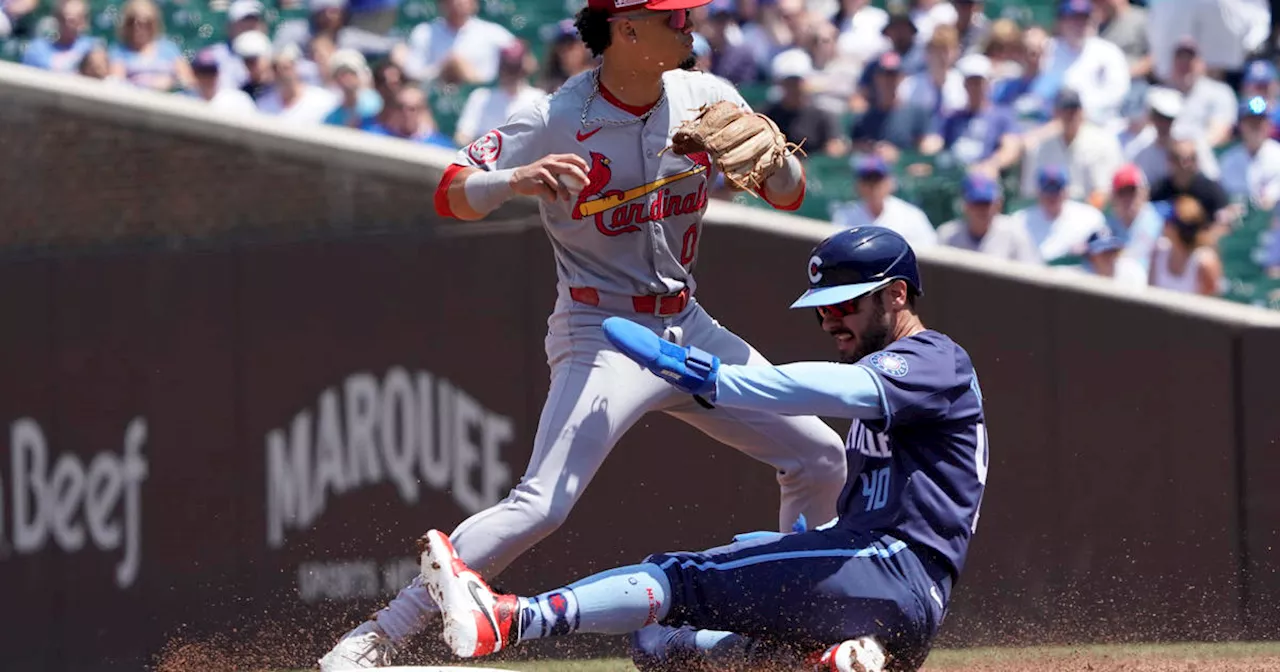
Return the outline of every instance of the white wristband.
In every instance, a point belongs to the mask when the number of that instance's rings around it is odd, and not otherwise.
[[[802,166],[793,153],[785,158],[784,165],[765,181],[766,191],[776,194],[782,194],[789,193],[798,188],[804,175]]]
[[[469,175],[464,183],[464,192],[468,205],[478,213],[487,213],[496,209],[512,197],[515,193],[510,183],[514,168],[501,170],[476,172]]]

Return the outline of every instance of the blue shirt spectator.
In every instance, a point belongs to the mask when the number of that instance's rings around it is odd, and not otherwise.
[[[22,62],[27,65],[56,72],[69,73],[75,72],[82,58],[99,41],[85,34],[87,26],[87,9],[83,0],[62,0],[54,11],[57,24],[57,39],[38,38],[29,43],[23,55]]]
[[[938,141],[957,163],[994,175],[1014,165],[1020,157],[1017,121],[1009,108],[995,106],[988,99],[992,66],[988,57],[978,54],[972,54],[960,60],[956,68],[964,76],[964,85],[968,99],[966,107],[948,114],[937,123],[937,139],[932,144],[936,148]]]
[[[194,79],[188,63],[176,43],[164,37],[164,28],[158,7],[150,0],[130,0],[122,7],[122,18],[118,34],[119,42],[111,47],[109,52],[114,75],[139,87],[160,91],[190,88],[194,85]]]
[[[895,52],[885,52],[878,61],[874,81],[874,104],[853,124],[850,134],[856,151],[864,153],[872,151],[877,143],[884,142],[901,149],[916,150],[932,126],[932,116],[927,109],[907,106],[897,99],[897,91],[902,79],[901,57]]]

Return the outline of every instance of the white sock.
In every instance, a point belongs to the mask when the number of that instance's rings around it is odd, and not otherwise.
[[[381,629],[391,638],[392,642],[398,644],[404,640],[425,630],[438,610],[437,606],[422,582],[420,574],[413,581],[400,591],[394,599],[374,617]]]
[[[531,598],[520,598],[522,640],[584,632],[604,634],[626,634],[662,620],[669,611],[669,583],[664,573],[655,565],[647,563],[607,571],[576,582],[567,587]]]

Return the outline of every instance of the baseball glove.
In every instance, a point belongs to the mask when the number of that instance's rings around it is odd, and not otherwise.
[[[754,192],[783,165],[786,157],[800,149],[799,145],[788,142],[785,136],[770,118],[760,113],[748,113],[732,102],[722,101],[697,108],[698,115],[683,122],[674,133],[670,149],[681,156],[706,150],[733,189]]]

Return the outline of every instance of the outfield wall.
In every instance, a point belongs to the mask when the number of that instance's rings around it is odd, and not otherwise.
[[[0,418],[6,439],[0,459],[0,593],[9,605],[0,633],[15,669],[78,670],[136,669],[176,633],[227,635],[224,648],[285,638],[289,646],[250,649],[238,663],[297,666],[321,651],[331,634],[378,603],[414,572],[410,542],[428,526],[448,527],[504,495],[526,463],[548,376],[542,341],[553,297],[554,264],[531,202],[513,202],[484,224],[441,223],[430,211],[431,191],[450,154],[338,129],[290,130],[267,120],[228,121],[191,103],[0,65],[0,144],[13,158],[0,167]],[[970,349],[987,397],[993,465],[981,525],[943,637],[951,645],[1118,639],[1280,637],[1278,542],[1280,316],[1246,307],[1157,292],[1138,299],[1062,270],[1026,269],[961,252],[922,253],[925,320]],[[665,416],[649,416],[619,444],[565,527],[498,580],[509,589],[528,590],[663,550],[716,546],[737,531],[771,527],[778,498],[770,471]],[[808,314],[784,309],[804,287],[808,249],[831,229],[819,223],[713,202],[698,264],[700,302],[776,361],[827,357],[832,349]],[[617,642],[593,641],[575,654],[617,650]]]

